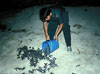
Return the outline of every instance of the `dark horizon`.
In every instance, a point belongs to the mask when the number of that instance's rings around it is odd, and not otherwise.
[[[26,8],[29,7],[39,5],[40,6],[49,4],[53,5],[54,4],[60,6],[60,5],[63,6],[74,6],[72,7],[77,6],[95,6],[93,7],[98,6],[100,6],[100,2],[97,0],[75,0],[77,1],[73,0],[65,0],[67,1],[63,0],[54,0],[56,1],[52,0],[7,0],[9,1],[4,0],[0,2],[0,9],[3,10],[16,9]]]

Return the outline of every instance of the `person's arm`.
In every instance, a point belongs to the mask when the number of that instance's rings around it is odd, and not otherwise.
[[[48,27],[47,22],[44,22],[43,25],[45,34],[46,40],[50,40],[48,33]]]
[[[57,17],[60,24],[60,25],[56,33],[55,34],[55,39],[58,40],[58,36],[60,33],[64,25],[62,18],[60,13],[57,13],[56,16]]]
[[[58,40],[58,36],[60,33],[64,25],[64,23],[60,24],[60,25],[56,33],[55,34],[55,39]]]
[[[60,24],[60,25],[55,35],[57,35],[57,37],[60,33],[64,25],[64,23]]]

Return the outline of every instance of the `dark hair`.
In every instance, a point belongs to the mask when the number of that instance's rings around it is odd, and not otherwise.
[[[40,18],[43,22],[44,21],[46,17],[50,14],[51,11],[49,7],[44,7],[40,9],[40,14],[39,12]]]

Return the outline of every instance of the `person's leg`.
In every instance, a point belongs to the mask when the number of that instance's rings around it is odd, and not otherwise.
[[[66,24],[64,24],[63,31],[64,36],[65,40],[67,46],[71,46],[71,37],[70,30],[70,26]]]
[[[53,20],[51,20],[48,25],[48,33],[50,37],[50,40],[54,39],[54,37],[58,24],[58,23]]]
[[[70,29],[69,20],[68,13],[67,12],[63,12],[62,16],[63,18],[64,24],[63,28],[63,32],[66,44],[67,48],[68,47],[70,46],[71,48],[71,34]],[[70,49],[71,52],[73,50],[71,49]],[[69,49],[67,50],[69,51]]]

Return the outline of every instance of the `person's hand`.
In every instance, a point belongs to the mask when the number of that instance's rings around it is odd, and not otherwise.
[[[48,34],[46,37],[46,40],[50,40],[50,38]]]
[[[55,35],[55,38],[58,42],[58,35]]]

